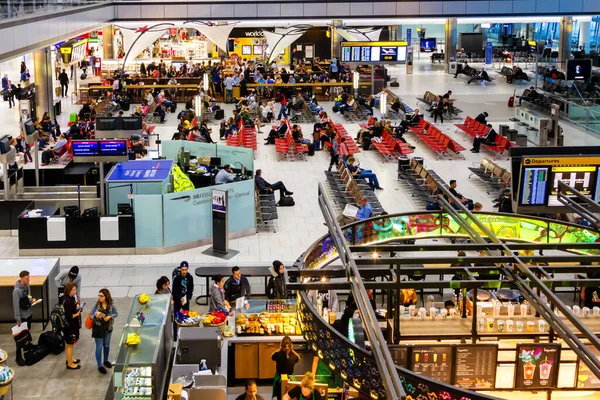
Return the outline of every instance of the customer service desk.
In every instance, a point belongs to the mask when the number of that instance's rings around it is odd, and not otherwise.
[[[100,216],[82,217],[60,217],[56,215],[59,210],[55,207],[40,207],[42,211],[38,217],[27,217],[27,210],[21,214],[18,219],[19,245],[19,255],[53,255],[64,254],[69,249],[79,254],[86,249],[98,249],[102,248],[117,249],[131,248],[133,252],[135,248],[135,218],[129,215],[98,217]]]
[[[24,259],[6,259],[0,260],[0,303],[5,306],[0,308],[0,322],[5,323],[11,323],[15,322],[12,304],[12,295],[15,283],[19,278],[19,273],[24,270],[28,271],[30,275],[31,296],[37,299],[43,299],[40,304],[33,306],[33,320],[37,322],[42,321],[45,327],[49,318],[51,309],[58,301],[58,297],[57,288],[54,280],[59,271],[59,258],[39,259]]]

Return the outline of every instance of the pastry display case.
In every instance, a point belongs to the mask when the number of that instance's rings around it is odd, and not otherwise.
[[[237,336],[274,336],[297,335],[301,333],[297,320],[296,300],[249,300],[245,309],[236,311],[235,318],[236,332]]]

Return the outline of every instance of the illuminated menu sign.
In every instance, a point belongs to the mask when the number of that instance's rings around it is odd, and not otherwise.
[[[456,351],[455,372],[454,385],[461,388],[470,389],[487,389],[494,388],[496,375],[498,349],[497,345],[456,345]]]
[[[406,62],[407,42],[400,42],[391,41],[387,42],[341,42],[341,62],[378,62],[401,63]]]
[[[388,346],[390,353],[395,365],[399,366],[403,368],[408,368],[409,350],[408,346],[392,345],[394,346]]]
[[[518,344],[517,347],[515,389],[546,389],[556,387],[557,383],[561,344]]]
[[[578,365],[577,381],[576,386],[577,388],[586,389],[596,389],[600,388],[600,378],[596,377],[583,362],[579,358]],[[585,346],[596,356],[596,358],[600,359],[600,351],[592,345]]]
[[[452,379],[453,353],[453,346],[441,346],[433,345],[431,346],[413,346],[412,353],[410,358],[409,369],[415,373],[421,375],[443,382],[450,384]]]

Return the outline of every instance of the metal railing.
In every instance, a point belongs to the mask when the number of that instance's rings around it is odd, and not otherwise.
[[[49,12],[54,12],[71,9],[75,7],[87,6],[102,3],[111,3],[111,0],[4,0],[0,2],[0,20],[19,19],[38,15],[41,16]]]

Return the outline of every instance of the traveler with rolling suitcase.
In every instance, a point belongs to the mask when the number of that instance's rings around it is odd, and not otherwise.
[[[25,323],[28,331],[22,331],[15,339],[17,345],[16,354],[16,363],[21,366],[25,364],[23,357],[22,351],[31,341],[31,336],[29,332],[31,330],[32,318],[32,303],[36,300],[31,297],[31,289],[29,283],[30,279],[30,275],[28,271],[25,270],[20,272],[19,279],[15,283],[12,296],[14,316],[18,327]]]

